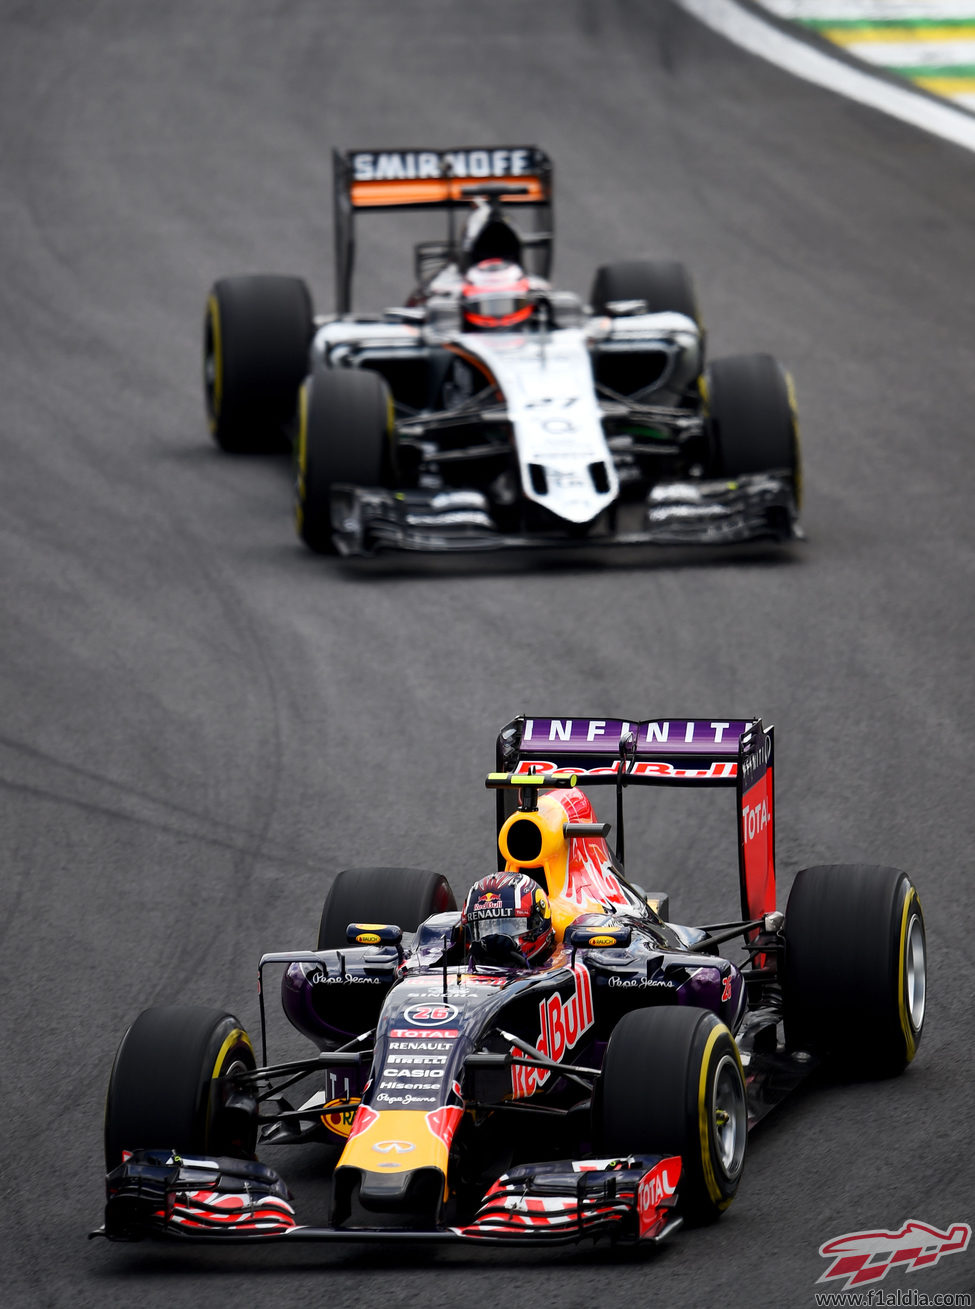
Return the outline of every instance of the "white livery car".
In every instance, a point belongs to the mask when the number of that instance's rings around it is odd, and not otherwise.
[[[797,420],[791,378],[769,354],[751,354],[708,361],[691,278],[682,263],[660,259],[613,262],[597,268],[587,301],[551,285],[553,174],[549,158],[535,145],[447,150],[383,150],[334,152],[337,313],[316,318],[304,280],[271,274],[216,281],[208,299],[204,335],[204,384],[210,428],[221,449],[245,454],[290,444],[295,462],[295,510],[298,535],[314,551],[366,556],[384,550],[454,551],[580,544],[711,544],[797,537],[801,479]],[[446,237],[415,245],[415,287],[403,305],[372,315],[352,311],[354,220],[363,210],[446,210]]]

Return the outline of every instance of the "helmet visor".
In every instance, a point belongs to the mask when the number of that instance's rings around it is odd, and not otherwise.
[[[474,918],[469,921],[468,927],[473,941],[481,941],[489,937],[502,936],[507,936],[517,940],[528,936],[528,921],[526,917],[505,917],[484,917]]]
[[[466,297],[464,305],[464,316],[469,323],[482,327],[499,327],[514,326],[525,321],[532,313],[533,303],[531,297],[526,293],[509,291],[487,292],[482,291],[475,296]]]

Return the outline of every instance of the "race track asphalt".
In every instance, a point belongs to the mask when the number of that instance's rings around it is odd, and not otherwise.
[[[0,1052],[5,1303],[12,1306],[453,1305],[812,1306],[823,1241],[867,1228],[972,1222],[973,704],[975,158],[733,49],[667,2],[218,0],[208,4],[0,3],[0,480],[0,858]],[[719,1224],[638,1256],[314,1248],[268,1252],[113,1246],[84,1239],[102,1215],[101,1118],[106,1081],[120,1033],[147,1004],[212,1001],[256,1027],[255,963],[261,951],[313,944],[322,899],[338,867],[399,862],[444,869],[458,892],[494,866],[492,804],[482,788],[498,726],[520,710],[571,714],[762,716],[776,724],[780,902],[798,866],[837,860],[896,864],[914,873],[926,908],[930,955],[929,1025],[916,1062],[898,1081],[811,1087],[755,1133],[739,1199]],[[557,161],[559,283],[584,293],[599,262],[648,254],[684,258],[698,283],[713,354],[772,350],[793,371],[803,420],[807,543],[785,549],[340,564],[304,553],[292,532],[287,464],[220,456],[208,439],[201,409],[199,335],[206,288],[221,274],[276,270],[306,274],[321,310],[331,307],[330,147],[534,142]],[[726,798],[678,793],[635,811],[627,842],[638,879],[669,889],[676,918],[690,922],[736,908],[734,817]],[[359,305],[400,302],[410,282],[409,247],[384,219],[362,246]],[[972,1251],[884,1286],[930,1292],[973,1289]],[[282,1160],[309,1221],[317,1220],[314,1153]]]

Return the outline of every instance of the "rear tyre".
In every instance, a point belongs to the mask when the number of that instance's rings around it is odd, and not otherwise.
[[[694,288],[688,269],[681,263],[669,260],[635,260],[603,265],[597,269],[590,293],[590,300],[594,314],[607,314],[613,301],[644,301],[648,313],[679,313],[691,319],[698,328],[697,346],[684,348],[676,361],[651,342],[644,349],[637,343],[623,350],[618,341],[611,350],[596,349],[593,357],[594,373],[597,384],[616,394],[638,397],[653,389],[657,402],[696,406],[700,371],[703,363],[704,339]]]
[[[601,266],[596,271],[590,294],[590,303],[595,314],[605,314],[611,301],[645,300],[647,313],[670,312],[684,314],[696,323],[700,321],[695,292],[690,274],[684,263],[668,260],[635,260],[616,262]]]
[[[163,1149],[189,1155],[253,1156],[258,1126],[256,1101],[246,1091],[229,1095],[227,1085],[216,1080],[234,1072],[255,1069],[256,1061],[250,1039],[235,1017],[218,1009],[193,1006],[160,1006],[143,1011],[125,1034],[117,1052],[110,1079],[106,1103],[104,1141],[107,1172],[121,1164],[124,1150]]]
[[[689,1222],[706,1223],[715,1220],[734,1198],[743,1169],[747,1134],[747,1109],[744,1081],[737,1047],[729,1029],[710,1011],[675,1006],[635,1010],[625,1015],[614,1029],[606,1050],[595,1101],[593,1130],[598,1150],[611,1155],[634,1153],[680,1155],[682,1162],[677,1209]]]
[[[917,891],[907,874],[895,868],[865,865],[832,865],[803,869],[797,874],[789,896],[785,925],[784,988],[786,1036],[789,1046],[831,1058],[849,1070],[874,1077],[897,1074],[914,1058],[923,1030],[926,1001],[926,942],[923,913]]]
[[[293,428],[299,387],[308,370],[308,352],[313,330],[313,306],[307,285],[299,278],[274,275],[255,275],[218,280],[209,292],[204,323],[204,395],[210,429],[216,443],[225,451],[235,453],[260,453],[287,449],[289,428]]]
[[[332,369],[316,363],[312,375],[299,395],[298,436],[296,446],[295,512],[297,533],[309,548],[321,554],[334,551],[331,494],[334,485],[341,483],[367,487],[390,486],[392,479],[392,399],[387,385],[379,373],[366,369]]]
[[[444,875],[427,870],[385,867],[345,869],[337,875],[325,901],[321,918],[318,941],[318,950],[344,947],[347,943],[347,928],[350,921],[380,922],[398,925],[405,932],[413,932],[425,919],[433,914],[455,910],[457,906],[453,891]]]
[[[706,372],[704,381],[707,429],[711,450],[712,475],[732,479],[747,474],[781,470],[792,489],[797,508],[801,498],[801,474],[798,425],[790,379],[773,357],[763,354],[730,357],[713,361]]]

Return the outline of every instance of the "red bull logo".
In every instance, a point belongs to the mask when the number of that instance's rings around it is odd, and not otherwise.
[[[342,1138],[349,1138],[360,1099],[356,1098],[349,1101],[333,1101],[326,1104],[322,1107],[321,1114],[322,1122],[327,1129]]]
[[[535,1046],[542,1054],[556,1061],[561,1061],[566,1052],[574,1048],[581,1038],[594,1024],[591,982],[588,971],[582,965],[571,969],[574,980],[573,993],[566,999],[555,993],[539,1003],[540,1036]],[[546,1083],[551,1075],[550,1070],[517,1065],[512,1068],[512,1090],[514,1098],[524,1098],[532,1095]],[[522,1057],[523,1052],[515,1048],[512,1053]]]

